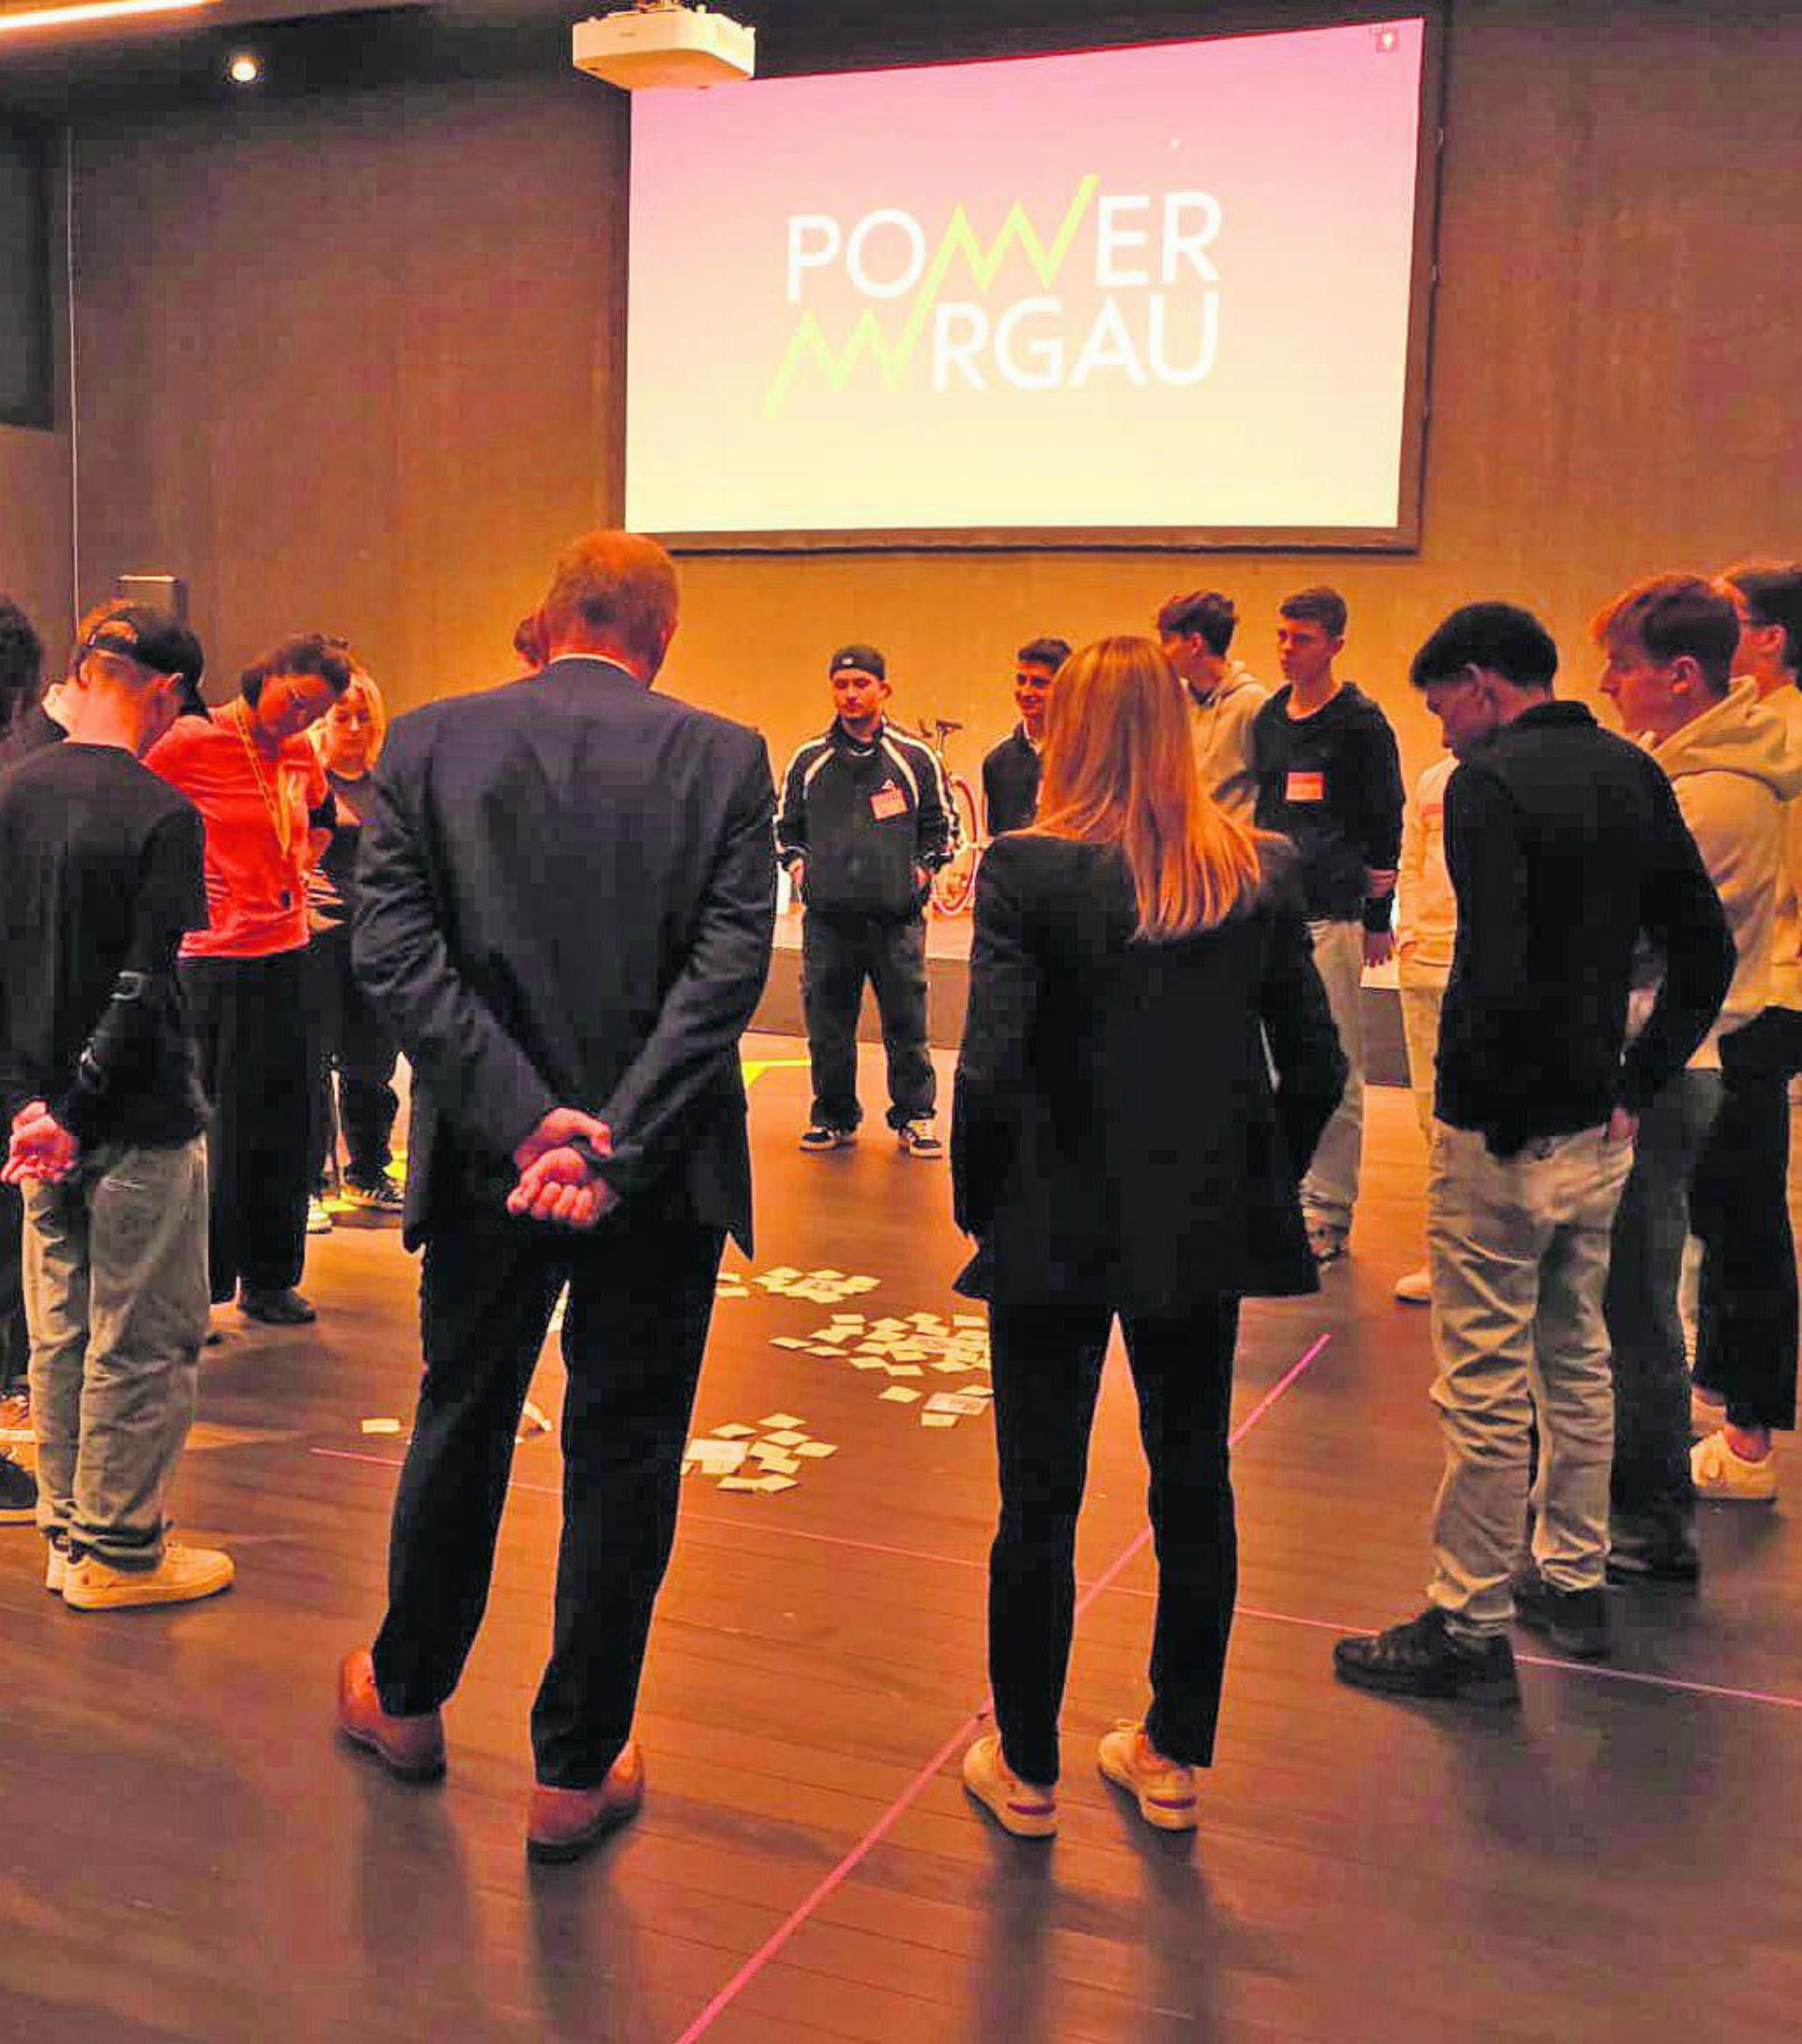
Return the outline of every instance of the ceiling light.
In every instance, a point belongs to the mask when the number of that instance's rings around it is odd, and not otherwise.
[[[75,4],[31,9],[20,12],[0,12],[0,37],[177,11],[193,11],[214,4],[217,0],[77,0]]]
[[[261,65],[255,54],[249,52],[240,52],[232,55],[226,67],[228,76],[232,82],[241,86],[247,86],[257,83],[262,75]]]

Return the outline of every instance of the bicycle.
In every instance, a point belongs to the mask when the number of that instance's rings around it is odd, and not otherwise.
[[[953,828],[953,847],[950,859],[932,875],[929,896],[936,913],[952,918],[970,911],[977,869],[983,850],[976,797],[970,783],[953,770],[949,757],[949,738],[964,727],[957,721],[935,718],[920,722],[916,733],[931,747],[939,762],[950,804]]]

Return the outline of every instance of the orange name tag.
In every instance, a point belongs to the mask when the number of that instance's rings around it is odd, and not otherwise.
[[[1319,802],[1325,801],[1325,775],[1323,771],[1292,770],[1287,775],[1285,800],[1291,803],[1305,803]]]
[[[906,797],[901,788],[890,782],[878,788],[870,798],[870,806],[873,816],[878,821],[890,819],[906,815],[908,806]]]

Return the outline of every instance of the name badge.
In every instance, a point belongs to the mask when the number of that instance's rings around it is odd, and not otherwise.
[[[1311,803],[1324,801],[1326,794],[1324,770],[1292,770],[1287,775],[1285,800],[1290,803]]]
[[[886,782],[870,796],[870,807],[874,818],[879,822],[907,815],[907,799],[902,789],[892,782]]]

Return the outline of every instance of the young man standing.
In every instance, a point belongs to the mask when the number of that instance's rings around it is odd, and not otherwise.
[[[776,831],[777,852],[805,909],[802,933],[803,999],[813,1073],[814,1107],[800,1147],[817,1153],[852,1144],[861,1115],[856,1088],[856,1029],[865,979],[875,989],[887,1059],[891,1125],[903,1153],[928,1160],[944,1154],[935,1125],[936,1078],[928,1048],[924,915],[930,875],[954,849],[954,826],[939,760],[930,747],[889,726],[883,709],[891,692],[883,655],[872,646],[853,644],[839,648],[828,663],[836,717],[825,734],[801,746],[786,772]]]
[[[1067,642],[1058,637],[1041,637],[1029,642],[1017,651],[1014,696],[1021,717],[1014,733],[987,754],[983,764],[985,827],[990,838],[1031,826],[1036,816],[1048,694],[1058,671],[1071,652]]]
[[[1238,617],[1231,599],[1214,591],[1197,591],[1167,601],[1155,619],[1162,649],[1187,689],[1197,760],[1202,786],[1228,813],[1247,823],[1253,820],[1259,793],[1254,770],[1252,726],[1258,713],[1269,700],[1269,694],[1229,652]]]
[[[1445,789],[1445,847],[1458,912],[1454,959],[1443,1010],[1427,1213],[1438,1406],[1446,1461],[1434,1513],[1435,1566],[1424,1612],[1382,1633],[1339,1640],[1334,1657],[1342,1682],[1386,1693],[1512,1703],[1519,1697],[1507,1625],[1516,1613],[1591,1653],[1606,1648],[1604,1581],[1614,1431],[1613,1392],[1602,1304],[1615,1211],[1631,1167],[1636,1121],[1703,1039],[1730,980],[1734,953],[1719,904],[1663,772],[1639,747],[1600,730],[1584,706],[1551,699],[1557,649],[1537,619],[1509,604],[1477,603],[1453,613],[1415,656],[1412,677],[1461,763]],[[1662,951],[1667,974],[1642,1030],[1624,1053],[1632,958],[1642,936]],[[1513,1575],[1526,1521],[1535,1415],[1543,1492],[1533,1537],[1535,1571],[1517,1587]]]
[[[1615,1222],[1606,1312],[1615,1370],[1616,1443],[1611,1491],[1610,1574],[1692,1581],[1699,1573],[1689,1449],[1689,1380],[1679,1300],[1683,1246],[1691,1227],[1691,1180],[1720,1104],[1722,1043],[1753,1020],[1767,1005],[1790,803],[1802,788],[1802,755],[1780,719],[1762,709],[1751,679],[1730,684],[1740,629],[1731,602],[1709,583],[1690,575],[1665,575],[1633,586],[1601,612],[1592,631],[1607,660],[1600,686],[1615,703],[1628,735],[1644,744],[1664,770],[1722,903],[1738,959],[1716,1028],[1642,1116],[1633,1168]],[[1723,1184],[1712,1204],[1704,1187],[1695,1205],[1693,1229],[1706,1243],[1737,1225],[1744,1190]]]
[[[1328,1264],[1344,1255],[1359,1186],[1365,1059],[1362,1002],[1363,969],[1384,963],[1392,953],[1391,920],[1405,797],[1395,734],[1380,708],[1353,684],[1338,679],[1334,664],[1344,644],[1348,607],[1336,590],[1314,587],[1279,604],[1278,656],[1286,685],[1258,711],[1252,725],[1253,770],[1257,781],[1256,824],[1290,837],[1300,855],[1315,955],[1350,1069],[1341,1104],[1324,1133],[1302,1188],[1303,1208],[1316,1261]]]
[[[1773,1432],[1794,1427],[1799,1315],[1794,1243],[1787,1205],[1790,1122],[1789,1082],[1802,1068],[1802,813],[1789,804],[1767,1004],[1756,1017],[1720,1039],[1721,1104],[1695,1178],[1698,1209],[1720,1215],[1703,1254],[1692,1418],[1703,1438],[1691,1453],[1691,1474],[1698,1495],[1717,1502],[1770,1503],[1779,1492]],[[1802,749],[1802,562],[1750,561],[1724,571],[1717,585],[1733,606],[1739,630],[1733,672],[1751,681],[1762,709],[1779,718]]]
[[[206,1114],[175,966],[182,935],[206,923],[202,822],[192,804],[139,763],[175,717],[188,633],[167,614],[133,605],[99,624],[84,645],[69,737],[0,774],[0,867],[8,877],[0,912],[0,1075],[13,1122],[4,1177],[25,1187],[25,1281],[32,1341],[32,1407],[38,1445],[38,1524],[50,1542],[46,1584],[79,1610],[190,1602],[225,1589],[235,1574],[228,1555],[166,1544],[164,1508],[170,1477],[193,1416],[199,1353],[207,1326]]]

